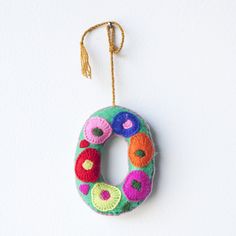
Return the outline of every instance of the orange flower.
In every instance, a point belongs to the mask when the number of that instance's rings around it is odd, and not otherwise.
[[[154,153],[154,148],[151,139],[144,133],[137,133],[136,135],[132,136],[130,140],[129,153],[129,157],[132,164],[136,167],[142,168],[148,165],[152,158]]]

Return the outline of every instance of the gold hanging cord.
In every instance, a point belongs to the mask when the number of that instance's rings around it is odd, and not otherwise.
[[[114,66],[114,62],[113,58],[114,54],[118,54],[121,50],[123,46],[124,42],[124,31],[120,24],[116,22],[112,21],[113,22],[107,21],[109,22],[104,22],[93,26],[86,30],[82,36],[80,44],[81,52],[81,67],[83,76],[88,77],[86,78],[91,78],[91,67],[89,63],[89,56],[87,51],[84,45],[84,40],[86,35],[90,32],[100,27],[102,27],[106,25],[107,32],[109,45],[110,59],[111,74],[112,84],[112,105],[115,106],[116,104],[115,99],[116,101],[115,92],[115,85]],[[121,41],[119,47],[115,47],[115,29],[116,27],[120,30],[121,34]]]

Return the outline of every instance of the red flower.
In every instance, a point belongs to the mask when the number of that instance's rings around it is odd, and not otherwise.
[[[84,182],[96,182],[100,175],[100,153],[95,149],[91,148],[87,148],[80,153],[76,161],[75,166],[75,171],[77,178]]]

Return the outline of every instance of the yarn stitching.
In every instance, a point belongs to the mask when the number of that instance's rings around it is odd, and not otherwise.
[[[101,144],[105,142],[110,136],[112,133],[112,129],[109,123],[104,119],[100,117],[91,117],[86,123],[84,129],[84,135],[86,140],[93,144]],[[94,130],[96,130],[96,132],[99,130],[103,131],[99,133],[102,135],[98,136],[94,134]]]
[[[145,199],[149,194],[151,191],[151,182],[147,174],[143,171],[139,170],[135,170],[135,171],[130,172],[126,178],[123,188],[124,193],[128,200],[133,201],[141,201]],[[133,182],[139,183],[140,185],[138,189],[136,184],[136,186],[133,185]]]
[[[117,206],[121,199],[121,193],[119,189],[118,188],[111,185],[106,184],[106,183],[101,182],[95,184],[91,191],[91,195],[93,206],[97,209],[103,212],[107,212],[106,211],[112,210]],[[110,196],[108,199],[103,199],[101,196],[102,191],[104,191],[104,190],[109,192]]]
[[[119,112],[114,118],[112,124],[112,128],[115,133],[123,136],[127,138],[135,134],[139,131],[140,127],[140,122],[136,116],[131,113],[127,112]],[[128,125],[127,123],[128,121]],[[132,126],[131,124],[132,122]]]
[[[91,148],[87,148],[80,153],[76,161],[75,167],[75,171],[77,178],[84,182],[96,182],[100,175],[100,153],[95,149]],[[93,163],[91,169],[85,169],[83,165],[87,160]]]
[[[154,148],[152,142],[148,136],[144,133],[139,133],[131,137],[130,141],[129,152],[128,150],[130,160],[133,165],[140,168],[147,166],[151,160],[154,154]]]

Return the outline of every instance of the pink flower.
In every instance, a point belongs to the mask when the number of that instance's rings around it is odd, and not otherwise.
[[[112,129],[110,125],[105,119],[98,117],[91,117],[86,123],[84,129],[84,135],[86,140],[93,144],[102,144],[109,138],[112,133]]]

